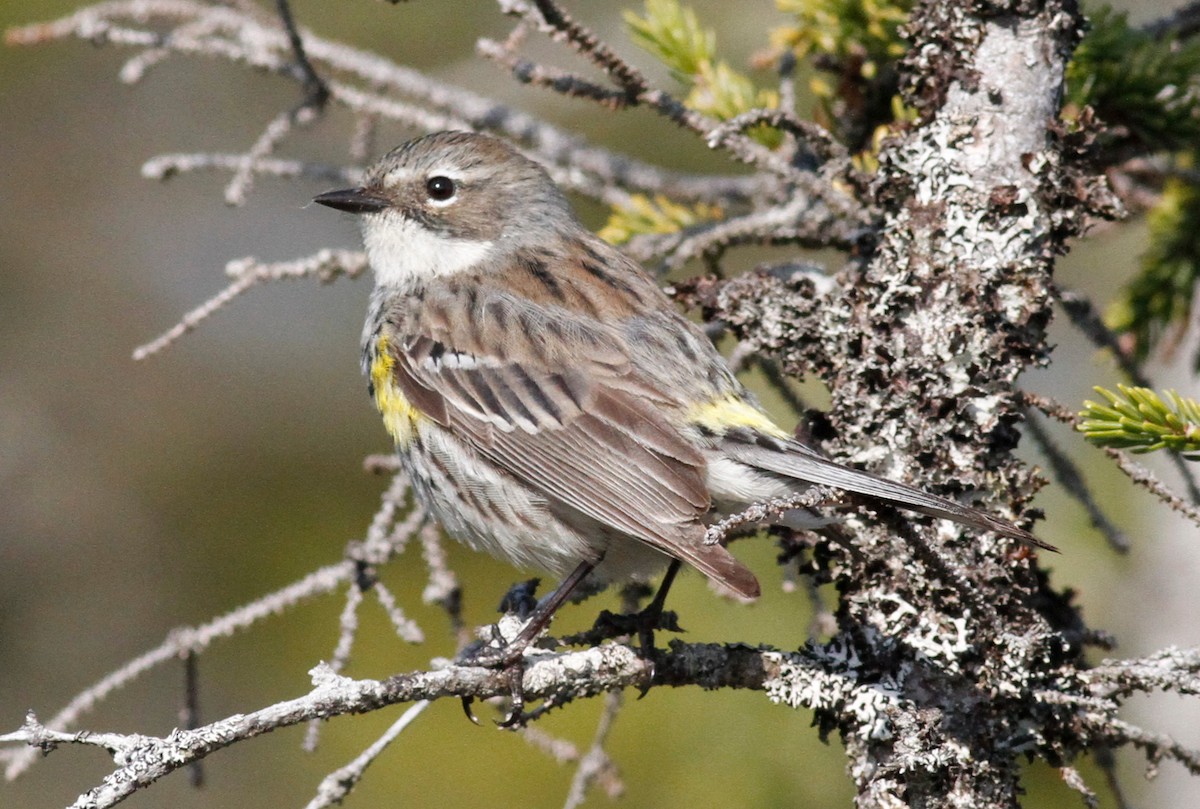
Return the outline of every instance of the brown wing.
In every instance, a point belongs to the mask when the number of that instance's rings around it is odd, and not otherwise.
[[[455,352],[428,337],[417,337],[393,348],[395,382],[417,408],[454,433],[487,460],[550,499],[692,565],[745,597],[756,597],[760,591],[755,577],[722,547],[703,544],[705,528],[699,519],[710,507],[703,457],[662,415],[653,403],[663,395],[630,378],[627,368],[599,359],[580,358],[572,368],[552,371],[537,364]]]

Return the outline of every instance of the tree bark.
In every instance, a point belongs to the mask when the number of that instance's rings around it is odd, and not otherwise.
[[[1055,125],[1066,62],[1078,36],[1079,16],[1071,3],[1015,3],[999,9],[984,3],[930,2],[919,5],[908,28],[913,43],[905,64],[904,95],[919,117],[913,130],[884,146],[875,194],[884,216],[881,242],[867,262],[849,267],[841,279],[845,293],[826,313],[827,335],[839,337],[845,363],[833,369],[832,446],[842,458],[953,495],[980,493],[984,501],[1018,519],[1039,483],[1013,456],[1020,414],[1014,385],[1022,371],[1046,359],[1052,261],[1079,222],[1061,202],[1068,169]],[[858,541],[878,544],[867,558],[895,560],[838,577],[844,594],[839,620],[844,632],[859,636],[908,705],[888,738],[872,737],[853,727],[842,729],[860,807],[935,806],[1016,807],[1021,747],[1034,741],[1022,737],[1019,720],[1035,682],[1050,674],[1050,662],[1072,647],[1033,607],[1040,587],[1031,567],[994,544],[946,524],[934,544],[903,547],[894,531],[860,532]]]

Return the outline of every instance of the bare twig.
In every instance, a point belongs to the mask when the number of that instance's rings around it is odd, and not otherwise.
[[[568,740],[551,735],[539,727],[529,725],[518,728],[517,732],[531,747],[547,755],[560,765],[578,761],[580,754],[577,746]]]
[[[740,134],[755,126],[765,125],[793,135],[802,143],[808,146],[821,161],[846,161],[849,155],[844,145],[836,141],[832,134],[818,124],[800,119],[785,109],[777,108],[761,108],[751,110],[734,117],[714,128],[708,137],[709,146],[721,146],[735,133]]]
[[[182,655],[185,677],[184,690],[185,700],[180,712],[181,726],[191,731],[200,726],[198,656],[195,650],[189,649]],[[189,771],[191,785],[195,788],[202,787],[204,780],[204,772],[201,764],[198,760],[190,766]]]
[[[1085,804],[1089,809],[1099,809],[1099,800],[1094,791],[1088,787],[1080,772],[1073,767],[1059,767],[1060,774],[1064,783],[1069,787],[1079,793]]]
[[[226,288],[183,316],[179,323],[150,342],[138,347],[133,353],[134,360],[143,360],[170,346],[232,300],[253,287],[272,281],[310,277],[315,277],[325,284],[343,275],[353,278],[363,273],[369,267],[365,254],[353,251],[324,249],[309,257],[293,261],[263,264],[252,258],[238,259],[227,264],[226,273],[235,278]]]
[[[481,39],[475,48],[479,54],[493,60],[506,67],[519,82],[535,86],[548,88],[563,95],[595,101],[614,109],[630,103],[627,92],[609,89],[575,74],[535,63],[519,57],[507,49],[504,44],[490,39]]]
[[[509,673],[480,667],[454,665],[439,670],[400,675],[384,680],[352,680],[336,675],[324,664],[312,670],[314,688],[306,695],[245,714],[236,714],[193,730],[177,730],[165,737],[115,734],[69,733],[49,729],[31,715],[21,730],[0,736],[0,743],[25,743],[35,750],[47,751],[59,744],[82,744],[102,747],[111,752],[119,766],[102,783],[79,797],[71,809],[107,809],[168,774],[225,747],[282,728],[311,720],[374,710],[391,704],[448,698],[488,699],[510,693]],[[674,644],[671,652],[657,655],[650,662],[625,645],[608,645],[562,655],[533,655],[527,661],[523,677],[523,691],[529,698],[579,698],[649,682],[678,686],[763,688],[782,659],[780,652],[739,646],[694,645]],[[797,660],[792,667],[806,665]]]
[[[276,148],[291,132],[294,126],[311,122],[315,113],[313,107],[302,105],[294,110],[278,114],[267,126],[258,139],[242,158],[238,167],[226,187],[225,196],[226,203],[232,206],[240,206],[244,204],[256,174],[256,166],[274,152]]]
[[[328,100],[330,93],[328,88],[311,63],[306,53],[302,37],[296,25],[290,6],[289,0],[276,0],[276,7],[294,55],[297,69],[303,82],[305,97],[301,105],[317,112],[323,109]]]
[[[360,171],[340,167],[281,158],[249,158],[240,154],[195,153],[161,155],[147,161],[142,167],[142,175],[149,179],[166,180],[180,174],[202,171],[225,171],[236,172],[247,166],[256,174],[284,178],[305,178],[347,184],[358,182],[361,175]]]
[[[439,605],[445,610],[449,619],[451,632],[456,639],[456,645],[459,650],[472,640],[462,617],[462,604],[461,591],[456,574],[450,569],[438,526],[428,522],[420,534],[423,558],[428,568],[427,581],[422,597],[423,603]]]
[[[1124,698],[1136,693],[1156,690],[1171,691],[1184,695],[1200,695],[1200,647],[1181,648],[1169,647],[1144,657],[1124,660],[1106,660],[1083,673],[1090,694],[1105,699]]]
[[[1116,462],[1117,466],[1135,483],[1147,489],[1166,505],[1195,524],[1200,526],[1200,508],[1186,501],[1164,484],[1148,469],[1130,459],[1127,454],[1113,448],[1104,448],[1105,453]]]
[[[540,161],[559,168],[572,168],[556,178],[575,191],[600,198],[616,187],[647,194],[663,194],[682,201],[730,205],[756,198],[773,181],[764,177],[700,176],[672,172],[584,143],[580,138],[498,102],[436,80],[378,56],[310,35],[305,36],[305,52],[310,60],[358,83],[329,81],[330,101],[342,104],[355,113],[374,115],[430,131],[449,128],[476,128],[501,134],[532,150]],[[73,36],[98,43],[215,57],[292,79],[295,58],[286,34],[271,20],[240,9],[185,0],[116,0],[85,8],[53,22],[10,29],[6,34],[6,43],[31,45]],[[163,21],[177,26],[167,35],[152,29],[131,27]],[[413,103],[402,103],[395,95],[411,99]]]
[[[226,638],[251,626],[270,616],[279,614],[308,599],[331,592],[349,580],[353,574],[353,563],[342,562],[319,569],[288,586],[197,627],[172,631],[160,645],[132,660],[76,696],[44,725],[49,729],[68,728],[78,723],[79,719],[112,694],[161,664],[176,658],[189,649],[199,653],[216,640]],[[31,750],[12,759],[5,771],[6,778],[10,780],[20,775],[36,760],[36,752]]]
[[[352,761],[346,765],[328,774],[321,782],[313,799],[306,805],[306,809],[320,809],[341,804],[362,778],[367,768],[432,702],[428,700],[419,700],[407,709],[402,715],[384,734]]]
[[[649,242],[656,252],[667,254],[664,263],[666,270],[678,269],[691,259],[739,245],[750,244],[784,245],[793,244],[811,248],[833,247],[846,250],[852,249],[870,230],[863,219],[843,219],[802,193],[798,193],[784,204],[712,224],[654,237]]]
[[[1102,728],[1096,728],[1122,744],[1130,744],[1144,751],[1152,764],[1164,757],[1173,759],[1183,765],[1192,775],[1200,775],[1200,751],[1187,747],[1168,735],[1151,732],[1123,720],[1110,716]]]
[[[792,164],[783,156],[774,152],[743,133],[739,127],[729,128],[710,116],[689,108],[666,91],[651,87],[640,71],[617,56],[609,46],[584,27],[572,19],[552,0],[499,0],[502,11],[519,18],[558,41],[562,42],[603,69],[618,85],[625,95],[626,103],[649,107],[675,123],[705,138],[711,148],[723,148],[740,161],[763,168],[824,202],[837,216],[855,220],[863,207],[825,180]],[[521,62],[521,70],[528,75],[537,67]],[[541,75],[554,75],[554,71],[542,68]],[[582,90],[572,83],[570,90]],[[608,104],[612,99],[602,98]]]
[[[838,491],[828,486],[813,485],[800,494],[753,504],[741,511],[712,524],[706,531],[705,544],[718,544],[727,538],[732,531],[745,526],[757,524],[788,511],[809,509],[836,499],[839,495]]]
[[[216,640],[227,638],[258,623],[268,617],[281,614],[300,603],[335,590],[353,579],[357,563],[348,559],[342,562],[322,568],[289,585],[200,626],[172,630],[160,645],[129,662],[79,694],[46,723],[46,727],[57,730],[71,727],[110,695],[164,662],[185,655],[201,653]],[[407,480],[398,474],[383,497],[383,504],[374,522],[393,520],[396,501],[402,499],[407,489]],[[36,759],[33,750],[11,757],[4,775],[10,780],[24,772]],[[403,546],[402,531],[415,532],[419,523],[403,522],[389,534],[393,553]],[[378,546],[385,546],[389,539],[385,536],[377,541]],[[376,555],[384,555],[382,548]]]
[[[1093,751],[1093,759],[1104,774],[1107,786],[1115,801],[1117,809],[1132,809],[1125,797],[1116,768],[1116,759],[1111,749],[1105,746],[1098,746]]]
[[[610,799],[619,797],[623,790],[623,785],[616,771],[615,765],[604,749],[610,730],[623,701],[622,692],[613,691],[605,696],[604,707],[590,749],[580,759],[564,804],[564,809],[575,809],[584,802],[589,787],[594,783],[600,784]]]
[[[542,30],[548,30],[554,38],[563,38],[605,72],[633,98],[648,88],[648,84],[641,72],[617,56],[610,47],[591,32],[571,19],[553,0],[533,0],[546,25]],[[513,0],[501,0],[502,7]]]
[[[1117,336],[1105,323],[1090,298],[1076,291],[1057,285],[1052,290],[1054,295],[1073,324],[1097,347],[1109,350],[1120,368],[1136,385],[1149,386],[1149,382],[1131,355],[1121,346]]]
[[[356,563],[355,574],[347,588],[345,604],[339,618],[339,629],[338,640],[331,658],[326,664],[331,672],[336,673],[343,671],[349,660],[358,626],[358,608],[362,601],[364,589],[361,585],[363,564]],[[302,747],[307,753],[317,750],[321,725],[319,719],[308,722]]]
[[[1129,552],[1130,544],[1128,537],[1108,519],[1088,488],[1079,468],[1061,449],[1034,416],[1026,420],[1025,424],[1030,436],[1042,450],[1056,479],[1063,487],[1066,493],[1073,497],[1086,511],[1093,526],[1097,528],[1105,538],[1112,549],[1123,554]]]

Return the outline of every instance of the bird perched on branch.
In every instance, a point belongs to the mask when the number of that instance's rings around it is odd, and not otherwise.
[[[533,639],[575,585],[590,574],[608,581],[644,579],[681,560],[739,596],[754,598],[761,592],[756,576],[721,545],[704,541],[709,523],[756,501],[793,496],[816,484],[1049,548],[1011,523],[975,508],[828,460],[772,422],[736,378],[707,337],[683,315],[642,267],[584,228],[544,169],[498,138],[465,132],[443,132],[413,140],[389,152],[368,171],[362,186],[318,195],[315,202],[357,215],[376,282],[363,335],[363,365],[376,403],[418,497],[453,537],[522,567],[531,566],[568,576],[510,648],[509,661]]]

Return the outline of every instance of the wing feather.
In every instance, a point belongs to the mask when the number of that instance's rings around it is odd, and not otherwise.
[[[560,505],[683,560],[745,597],[756,597],[760,590],[755,576],[723,548],[703,544],[705,528],[700,519],[710,508],[704,457],[650,402],[670,398],[661,391],[642,391],[645,381],[629,379],[628,369],[580,358],[577,367],[556,371],[497,357],[454,359],[454,352],[431,344],[430,338],[417,338],[405,344],[391,344],[395,382],[416,407],[454,433],[488,461]]]

